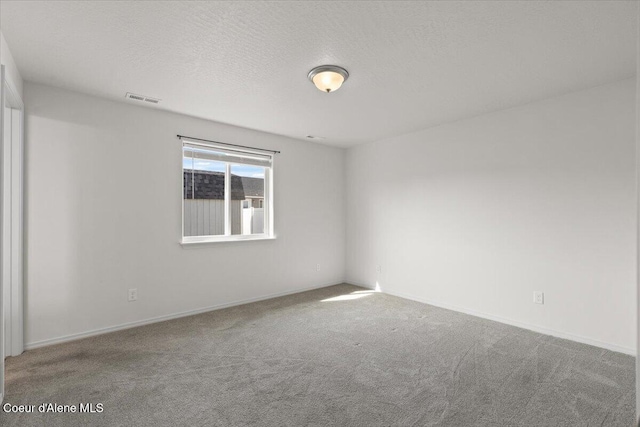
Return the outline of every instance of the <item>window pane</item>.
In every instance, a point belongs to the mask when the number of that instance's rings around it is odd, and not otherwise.
[[[265,231],[265,167],[243,164],[231,164],[231,234],[241,234],[245,235],[258,234],[263,234]]]
[[[225,163],[198,157],[198,153],[184,150],[183,159],[183,183],[184,215],[183,232],[184,236],[225,235],[225,202],[224,198],[225,186]]]

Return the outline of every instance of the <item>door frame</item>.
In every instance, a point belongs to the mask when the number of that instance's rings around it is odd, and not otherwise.
[[[4,359],[8,356],[16,356],[24,352],[24,322],[23,311],[24,273],[23,269],[24,239],[23,227],[24,219],[24,104],[17,91],[7,78],[5,67],[1,65],[0,76],[0,103],[3,109],[0,119],[0,132],[2,144],[0,148],[2,155],[7,151],[11,154],[9,183],[5,182],[4,158],[0,165],[0,186],[3,197],[0,197],[0,224],[4,223],[5,205],[4,190],[8,189],[9,193],[10,209],[8,213],[10,223],[9,236],[4,235],[4,228],[0,225],[0,234],[4,246],[5,239],[9,239],[10,255],[10,262],[5,266],[6,257],[3,252],[0,258],[0,268],[4,273],[5,267],[10,270],[9,279],[7,284],[3,273],[0,277],[1,290],[0,300],[3,300],[5,286],[9,287],[10,300],[8,305],[10,312],[4,314],[5,302],[0,303],[0,369],[0,402],[4,396]],[[4,109],[7,104],[13,111],[11,115],[11,141],[4,141],[4,132],[6,127]],[[6,330],[10,335],[7,340],[4,336]],[[11,144],[6,151],[4,147],[7,143]],[[6,319],[9,323],[8,328],[4,325]],[[5,341],[9,342],[5,349]]]

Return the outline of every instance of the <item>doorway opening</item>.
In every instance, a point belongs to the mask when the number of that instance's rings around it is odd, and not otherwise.
[[[0,401],[4,394],[4,359],[9,356],[16,356],[22,353],[24,348],[23,313],[23,223],[24,154],[23,131],[24,105],[16,90],[6,78],[4,65],[1,69],[1,102],[3,109],[0,121],[2,140],[0,151],[0,234],[1,238],[0,253],[0,282],[2,290],[0,297],[0,320],[2,324],[0,331]]]

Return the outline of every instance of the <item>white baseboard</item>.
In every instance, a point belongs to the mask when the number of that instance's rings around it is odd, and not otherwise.
[[[391,291],[382,289],[381,292],[391,295],[454,311],[459,312],[525,329],[544,334],[602,348],[616,352],[627,354],[635,357],[638,352],[634,349],[597,340],[582,336],[555,330],[490,314],[485,313],[446,303],[425,298],[418,297],[400,292]],[[373,289],[370,285],[356,283],[347,280],[347,283],[366,288]]]
[[[332,286],[345,283],[342,281],[337,283],[325,284],[265,295],[261,296],[197,309],[150,318],[138,321],[130,322],[108,327],[96,329],[84,332],[57,337],[28,343],[25,344],[25,350],[35,349],[41,347],[63,343],[89,337],[141,326],[164,321],[203,313],[246,304],[299,293]]]
[[[80,339],[159,322],[198,314],[250,303],[332,286],[343,283],[347,283],[369,289],[373,289],[372,286],[351,281],[346,281],[303,288],[242,300],[171,314],[94,330],[38,341],[26,343],[25,350],[33,349]],[[435,306],[518,327],[536,332],[586,344],[630,355],[636,357],[636,350],[573,334],[567,333],[501,317],[441,302],[393,291],[382,290],[383,293]]]

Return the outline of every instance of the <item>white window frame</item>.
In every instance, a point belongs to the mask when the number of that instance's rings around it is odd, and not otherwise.
[[[181,197],[181,244],[185,245],[209,243],[275,239],[274,224],[273,181],[273,172],[275,160],[275,153],[242,148],[228,147],[224,145],[212,143],[205,143],[183,137],[180,147],[181,155]],[[185,144],[201,146],[203,148],[236,155],[255,155],[266,156],[270,158],[271,167],[265,167],[264,214],[264,233],[247,235],[231,235],[231,165],[243,164],[235,162],[225,162],[225,214],[225,235],[185,236],[184,231],[185,222],[184,213],[184,168],[183,161]]]

